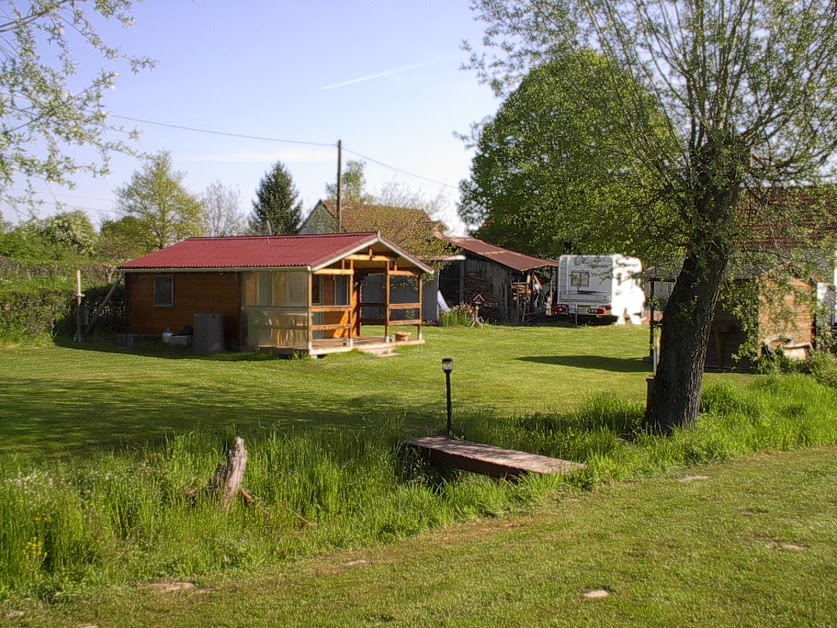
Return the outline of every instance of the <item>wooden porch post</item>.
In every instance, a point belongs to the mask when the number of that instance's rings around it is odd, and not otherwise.
[[[391,292],[390,285],[390,271],[391,261],[387,261],[385,276],[385,337],[386,339],[389,335],[390,307]]]
[[[354,340],[354,327],[355,323],[354,316],[354,271],[353,260],[349,260],[349,269],[352,273],[348,278],[348,303],[350,307],[349,312],[348,348],[353,348]]]
[[[308,323],[307,330],[307,341],[309,357],[313,351],[313,333],[312,329],[313,323],[313,316],[312,311],[313,303],[312,299],[313,293],[313,272],[309,271],[308,274],[307,310],[307,319]]]
[[[418,292],[419,314],[419,323],[417,326],[417,338],[422,341],[422,332],[423,310],[423,288],[424,276],[421,272],[417,275],[418,285]]]

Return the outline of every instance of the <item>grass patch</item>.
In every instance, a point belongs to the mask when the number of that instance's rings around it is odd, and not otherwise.
[[[245,572],[237,571],[192,580],[194,589],[168,594],[148,586],[101,589],[66,596],[50,604],[23,602],[0,604],[2,612],[23,611],[25,623],[38,626],[121,625],[188,626],[365,625],[389,622],[398,625],[627,625],[650,626],[697,625],[834,625],[837,621],[837,598],[833,595],[835,539],[833,533],[837,510],[832,488],[837,473],[837,449],[824,449],[749,458],[682,471],[709,476],[708,481],[680,483],[676,474],[607,488],[585,496],[548,504],[533,512],[448,529],[395,545],[338,553]],[[607,589],[608,599],[586,600],[584,592]],[[783,545],[802,547],[801,551],[783,549]]]
[[[236,429],[225,436],[199,431],[172,437],[163,445],[128,453],[101,455],[91,459],[7,460],[0,469],[0,590],[7,595],[34,594],[43,597],[91,583],[121,584],[158,578],[186,577],[278,563],[290,558],[392,542],[452,523],[492,517],[551,496],[661,472],[689,464],[722,461],[751,452],[837,444],[837,392],[804,376],[768,377],[742,389],[723,383],[707,387],[703,412],[696,426],[663,438],[643,432],[641,406],[602,396],[571,412],[504,419],[487,413],[460,418],[460,428],[468,439],[584,462],[589,466],[569,478],[532,476],[517,482],[504,482],[458,472],[443,474],[425,465],[414,451],[403,446],[406,430],[402,421],[388,421],[362,431],[305,431],[289,434],[267,429],[245,431],[250,457],[245,485],[258,499],[257,507],[236,506],[227,513],[203,489]]]

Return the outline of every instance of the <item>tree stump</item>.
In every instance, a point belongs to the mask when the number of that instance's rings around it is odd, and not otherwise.
[[[242,488],[242,484],[247,462],[247,454],[244,441],[241,437],[236,437],[233,448],[227,454],[227,463],[219,463],[212,480],[212,489],[217,495],[222,496],[225,509],[229,509],[237,495],[241,494],[245,501],[249,503],[253,500]]]

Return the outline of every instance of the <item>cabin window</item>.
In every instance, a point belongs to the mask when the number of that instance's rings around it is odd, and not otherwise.
[[[261,307],[268,307],[273,305],[273,287],[272,274],[268,272],[260,272],[255,274],[257,275],[257,305]]]
[[[312,286],[312,296],[311,300],[313,305],[320,305],[324,304],[323,298],[325,292],[324,277],[320,276],[313,277]]]
[[[578,287],[589,287],[589,272],[585,271],[574,271],[571,273],[570,282],[571,286]]]
[[[284,274],[286,277],[286,302],[282,305],[299,307],[307,305],[308,289],[308,272],[289,272]]]
[[[154,277],[154,303],[155,307],[173,307],[173,275],[159,275]]]
[[[335,290],[334,301],[335,305],[350,305],[349,300],[349,282],[350,278],[347,276],[334,276]]]

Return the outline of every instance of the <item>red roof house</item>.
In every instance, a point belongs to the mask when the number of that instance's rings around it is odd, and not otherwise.
[[[415,327],[415,335],[403,342],[414,344],[423,343],[419,311],[423,277],[433,271],[420,261],[376,233],[345,233],[324,235],[193,238],[121,265],[125,278],[128,334],[160,337],[167,329],[175,333],[194,324],[197,314],[215,314],[223,318],[223,341],[226,349],[269,349],[287,353],[300,351],[316,355],[362,349],[375,349],[390,342],[390,327]],[[386,288],[383,302],[365,303],[359,284],[368,275],[382,275]],[[371,337],[361,335],[364,323],[383,324],[383,335]],[[401,297],[396,304],[391,297],[395,290]]]

